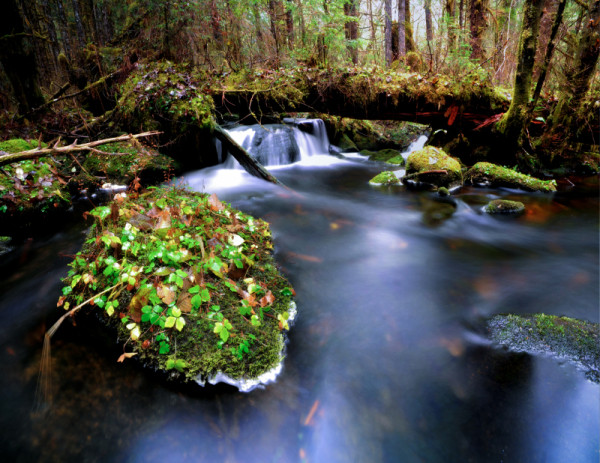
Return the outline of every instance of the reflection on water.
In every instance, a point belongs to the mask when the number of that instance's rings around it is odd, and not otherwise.
[[[334,158],[336,165],[290,165],[274,171],[291,192],[248,177],[242,172],[199,171],[184,178],[195,189],[213,192],[248,213],[263,217],[272,224],[278,262],[296,289],[299,317],[292,330],[283,372],[276,383],[246,395],[225,386],[179,390],[137,367],[135,363],[118,364],[119,346],[96,331],[94,321],[79,317],[76,328],[65,323],[53,339],[55,405],[45,417],[31,413],[44,329],[60,316],[54,307],[69,254],[75,253],[83,238],[79,230],[18,248],[2,268],[0,288],[1,333],[0,358],[5,369],[0,381],[2,448],[9,461],[212,462],[531,462],[598,461],[599,452],[599,388],[574,367],[551,359],[507,352],[490,345],[476,330],[481,318],[500,312],[545,312],[598,321],[598,209],[597,178],[584,195],[577,189],[553,197],[496,190],[464,190],[448,202],[432,194],[406,191],[403,187],[373,188],[366,183],[382,166],[359,159],[345,161]],[[481,205],[498,196],[524,201],[530,213],[520,218],[496,218],[481,214]],[[238,185],[228,184],[234,174]]]

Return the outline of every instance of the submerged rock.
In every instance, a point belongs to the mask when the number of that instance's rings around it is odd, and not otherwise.
[[[462,175],[460,162],[451,157],[441,149],[430,146],[427,146],[410,154],[406,163],[406,175],[401,181],[406,184],[408,183],[423,184],[433,189],[441,187],[452,188],[462,185]]]
[[[403,165],[405,161],[400,154],[399,150],[387,148],[389,149],[385,149],[377,151],[363,150],[360,152],[362,155],[369,156],[369,159],[375,161],[381,161],[390,163],[394,164]],[[400,160],[396,159],[400,157]]]
[[[110,206],[98,207],[89,213],[95,220],[84,246],[72,263],[59,304],[67,309],[86,304],[110,328],[116,331],[125,348],[121,361],[134,356],[150,368],[166,372],[172,379],[215,382],[217,378],[227,378],[231,385],[234,381],[242,391],[271,380],[273,370],[281,367],[285,342],[284,334],[294,314],[293,291],[284,277],[277,271],[271,253],[273,247],[267,223],[235,210],[215,197],[175,188],[161,188],[133,197],[119,194]]]
[[[554,180],[546,181],[524,174],[508,168],[485,162],[479,162],[469,169],[465,176],[465,182],[476,186],[503,187],[521,189],[527,191],[532,191],[551,192],[556,191],[556,183]]]
[[[371,179],[369,183],[373,185],[390,185],[399,184],[400,180],[393,171],[383,171]]]
[[[587,377],[594,382],[600,382],[600,351],[599,324],[563,317],[541,314],[522,316],[510,314],[506,315],[497,315],[488,320],[487,325],[488,333],[491,339],[513,351],[535,354],[546,354],[561,359],[565,359],[584,369]]]
[[[517,201],[503,200],[498,199],[491,201],[484,207],[484,211],[489,214],[498,214],[515,215],[519,215],[525,212],[525,207],[523,203]]]

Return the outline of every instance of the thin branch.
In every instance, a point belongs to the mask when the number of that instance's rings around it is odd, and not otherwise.
[[[0,166],[23,160],[32,159],[46,155],[70,153],[84,151],[89,151],[90,149],[100,145],[125,141],[156,135],[163,133],[158,131],[151,131],[133,135],[128,134],[117,137],[99,140],[78,145],[76,141],[69,145],[65,146],[58,146],[58,141],[53,147],[47,148],[38,148],[11,154],[0,156]]]

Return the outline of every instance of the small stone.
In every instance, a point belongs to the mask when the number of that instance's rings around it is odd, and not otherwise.
[[[485,205],[484,211],[489,214],[506,214],[519,215],[525,212],[525,207],[523,203],[517,201],[503,200],[494,200]]]

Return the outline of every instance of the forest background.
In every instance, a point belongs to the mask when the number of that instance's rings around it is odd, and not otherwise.
[[[409,74],[434,82],[441,77],[463,86],[466,93],[476,86],[484,86],[504,93],[511,108],[488,119],[487,124],[507,147],[571,156],[575,153],[597,153],[600,88],[597,65],[600,46],[600,2],[596,0],[331,0],[136,0],[8,0],[0,20],[0,123],[3,128],[2,138],[43,130],[44,138],[76,136],[74,129],[116,108],[122,85],[139,64],[165,61],[189,64],[219,78],[267,69],[325,69],[330,74],[367,69],[363,79],[376,81],[384,75]],[[91,124],[85,137],[95,137]],[[530,127],[539,136],[532,142]]]

